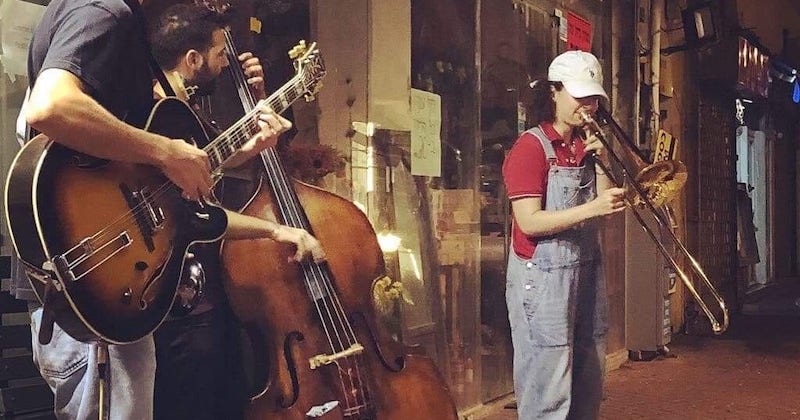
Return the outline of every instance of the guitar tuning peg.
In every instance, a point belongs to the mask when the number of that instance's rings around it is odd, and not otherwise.
[[[299,57],[303,54],[305,48],[298,44],[291,49],[288,54],[291,59],[295,59]]]
[[[302,56],[304,54],[308,51],[308,47],[305,40],[300,40],[297,45],[294,46],[289,52],[289,54],[290,58],[295,59],[298,57]]]

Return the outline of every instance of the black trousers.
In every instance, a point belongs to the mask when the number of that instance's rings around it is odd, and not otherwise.
[[[240,354],[240,343],[237,325],[228,309],[218,307],[202,314],[189,316],[164,322],[155,333],[157,367],[154,394],[154,420],[194,420],[241,419],[246,396],[243,370]]]

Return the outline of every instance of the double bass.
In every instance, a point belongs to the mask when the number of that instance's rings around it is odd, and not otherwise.
[[[221,247],[226,293],[235,314],[247,332],[255,350],[268,357],[269,363],[259,365],[269,372],[255,372],[262,380],[260,392],[251,399],[245,411],[247,419],[303,419],[331,411],[325,418],[360,419],[458,419],[455,406],[445,383],[431,359],[413,353],[390,336],[379,319],[372,300],[374,284],[385,275],[384,260],[371,225],[362,212],[349,201],[320,189],[288,178],[274,150],[269,150],[262,157],[268,169],[267,182],[242,212],[260,218],[276,218],[287,225],[308,230],[322,243],[327,255],[327,262],[289,262],[294,251],[290,246],[267,240],[225,241]]]
[[[276,149],[270,148],[260,153],[263,172],[257,191],[241,212],[258,218],[274,220],[312,233],[326,249],[327,261],[319,263],[310,261],[299,263],[291,261],[292,247],[269,240],[224,241],[220,248],[225,291],[232,309],[248,336],[256,358],[254,376],[259,380],[258,391],[244,408],[247,419],[303,419],[319,417],[361,420],[458,419],[456,408],[444,379],[430,358],[413,352],[394,338],[380,320],[372,299],[373,290],[386,273],[385,262],[374,231],[365,214],[349,201],[334,194],[289,178]],[[240,67],[230,66],[245,109],[254,102]],[[289,53],[292,58],[310,55],[302,42]],[[278,113],[292,102],[282,99],[268,101]],[[314,74],[325,74],[319,54],[313,50],[310,56],[317,57]],[[238,56],[228,33],[226,38],[229,57]],[[304,61],[295,60],[296,67]]]

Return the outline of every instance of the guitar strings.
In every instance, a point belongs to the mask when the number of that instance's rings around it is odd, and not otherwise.
[[[202,149],[211,157],[211,149],[221,150],[230,149],[229,147],[222,148],[233,140],[237,149],[243,144],[242,140],[249,140],[250,136],[241,136],[247,128],[249,133],[260,127],[254,119],[259,110],[253,108],[235,123]],[[124,213],[91,236],[90,240],[92,244],[96,244],[107,238],[106,233],[116,237],[121,232],[107,232],[121,224],[124,228],[130,226],[132,221],[143,212],[150,212],[146,203],[135,205],[131,210]],[[264,100],[272,110],[276,110],[283,105],[282,96],[288,96],[287,102],[294,102],[299,96],[286,95],[287,92],[297,91],[297,87],[303,83],[299,73],[274,93]],[[173,187],[177,187],[173,182],[165,182],[155,189],[149,196],[152,201],[159,200],[164,193],[174,192]],[[222,166],[225,161],[221,161],[217,166]]]
[[[301,87],[300,91],[305,91],[305,85],[303,82],[302,73],[298,72],[292,79],[267,98],[265,101],[273,110],[278,110],[283,111],[277,105],[283,105],[283,101],[279,101],[287,92],[295,92],[295,96],[288,95],[287,101],[289,104],[299,98],[299,94],[296,88]],[[122,214],[116,219],[98,231],[90,237],[90,243],[95,244],[106,238],[103,236],[112,228],[122,223],[124,227],[130,226],[130,222],[136,218],[140,213],[149,211],[146,204],[142,203],[133,208],[129,211]],[[244,124],[247,129],[247,124],[250,119],[254,117],[255,108],[247,112],[239,121],[227,129],[206,147],[203,150],[207,152],[212,149],[217,147],[218,143],[223,143],[231,132],[240,128],[239,126]],[[175,185],[170,182],[165,182],[154,191],[150,196],[154,199],[159,199],[162,194],[170,192]],[[115,237],[118,233],[109,233]],[[224,164],[224,160],[220,165]]]
[[[177,186],[173,183],[168,181],[163,183],[147,196],[142,203],[136,205],[129,211],[124,213],[90,237],[90,242],[96,250],[99,243],[115,238],[120,234],[113,228],[128,228],[143,213],[149,212],[149,203],[161,199],[163,195],[172,192],[177,192]],[[203,148],[211,157],[210,151],[214,149],[219,150],[223,147],[232,143],[239,147],[243,144],[242,139],[249,140],[247,133],[252,132],[259,128],[255,117],[260,111],[255,108],[247,113],[234,124]],[[285,85],[264,101],[274,110],[283,104],[279,97],[283,95],[285,91],[290,91],[290,86],[296,87],[300,79],[299,75],[294,77]],[[218,166],[222,166],[227,159],[219,162]]]
[[[154,203],[161,199],[165,194],[172,192],[177,192],[177,187],[174,183],[167,181],[162,184],[149,194],[143,197],[143,202],[136,205],[129,211],[124,213],[105,227],[101,229],[90,238],[90,242],[95,250],[104,240],[109,240],[118,236],[120,232],[112,228],[118,228],[125,229],[133,224],[141,214],[150,212],[150,203]],[[251,119],[256,110],[246,115],[237,123],[210,143],[204,150],[219,147],[229,141],[239,144],[241,136],[240,135],[245,129],[252,130],[257,127],[257,123]]]

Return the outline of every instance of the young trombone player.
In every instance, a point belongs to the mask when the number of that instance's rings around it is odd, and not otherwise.
[[[602,84],[602,72],[599,62],[592,54],[580,51],[569,51],[556,57],[550,64],[547,79],[532,83],[533,127],[521,135],[504,161],[503,174],[513,213],[512,242],[508,264],[506,294],[514,351],[514,383],[520,419],[589,419],[598,417],[603,379],[607,322],[607,296],[602,270],[598,231],[600,217],[617,213],[625,208],[624,189],[613,187],[596,159],[604,159],[603,146],[597,137],[585,135],[583,114],[595,114],[601,100],[609,100]]]

